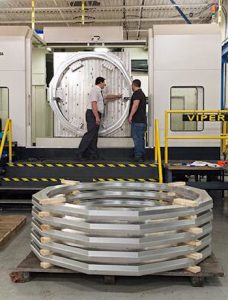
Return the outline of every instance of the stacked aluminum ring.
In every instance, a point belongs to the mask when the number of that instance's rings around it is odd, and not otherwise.
[[[212,209],[213,201],[205,191],[185,186],[150,183],[117,183],[113,182],[95,183],[77,183],[65,184],[46,188],[33,196],[33,201],[31,243],[32,250],[41,262],[89,274],[139,276],[172,270],[193,268],[211,254]]]

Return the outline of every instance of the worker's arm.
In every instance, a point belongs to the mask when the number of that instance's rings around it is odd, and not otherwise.
[[[139,106],[140,100],[134,100],[133,103],[129,116],[128,120],[130,124],[131,122],[132,124],[132,119],[137,110]]]
[[[104,97],[104,102],[107,103],[107,102],[117,100],[122,98],[122,94],[118,95],[112,94],[110,94]]]
[[[100,117],[98,113],[97,102],[96,101],[92,101],[91,104],[92,107],[92,111],[95,117],[96,121],[96,125],[99,125],[100,123]]]

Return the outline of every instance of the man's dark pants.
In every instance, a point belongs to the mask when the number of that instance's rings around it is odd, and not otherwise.
[[[145,158],[145,152],[146,154],[145,145],[145,141],[144,136],[146,129],[146,124],[144,123],[138,123],[132,122],[131,127],[131,132],[134,143],[134,154],[135,158]]]
[[[81,156],[81,157],[85,155],[89,157],[98,157],[97,144],[98,137],[99,125],[96,124],[96,119],[91,109],[87,109],[86,113],[87,131],[82,138],[82,139],[79,146],[79,156]],[[99,116],[101,117],[101,115],[99,112]]]

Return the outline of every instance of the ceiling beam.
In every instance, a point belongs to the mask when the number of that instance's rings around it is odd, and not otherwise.
[[[174,17],[176,18],[143,18],[142,17],[141,22],[148,22],[173,21],[183,21],[183,19],[179,17]],[[49,23],[67,23],[65,22],[72,23],[78,23],[79,25],[79,20],[71,19],[59,20],[52,20],[48,19],[50,20],[36,20],[37,25],[38,24]],[[92,22],[95,23],[123,23],[124,21],[124,19],[94,19]],[[23,24],[29,24],[32,22],[29,20],[21,20],[1,21],[0,19],[0,24],[16,24],[20,23]],[[128,19],[127,22],[138,22],[139,20],[139,18],[135,18],[131,19]],[[198,21],[201,19],[197,17],[191,19],[194,21]],[[85,25],[86,23],[90,24],[92,20],[85,20]]]
[[[123,17],[124,21],[123,24],[123,28],[126,32],[126,38],[128,41],[128,32],[127,27],[126,12],[126,7],[125,9],[126,4],[125,0],[123,0]]]
[[[139,5],[134,5],[106,6],[91,6],[85,5],[85,9],[89,9],[98,11],[115,10],[123,10],[123,8],[128,9],[139,9],[141,8],[150,10],[153,9],[172,8],[174,4],[162,4],[160,5],[143,5],[145,6]],[[57,7],[52,7],[48,6],[50,7],[36,7],[36,12],[43,11],[59,11],[60,8],[63,11],[80,11],[82,7],[72,7],[68,6],[64,7],[59,6]],[[5,12],[25,12],[29,11],[30,12],[32,8],[30,7],[13,7],[5,8],[7,7],[1,8],[0,6],[0,11]],[[205,3],[200,4],[198,3],[190,3],[188,4],[178,4],[179,7],[188,9],[197,8],[207,7],[209,5]]]
[[[143,9],[145,2],[145,0],[142,0],[142,1],[140,9],[140,13],[138,25],[137,39],[139,39],[140,33],[140,31],[139,31],[141,28],[141,20],[143,17]]]

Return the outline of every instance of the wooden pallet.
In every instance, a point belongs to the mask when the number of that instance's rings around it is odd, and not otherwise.
[[[26,216],[16,215],[0,215],[0,249],[4,247],[9,240],[23,227],[26,222]]]
[[[47,269],[40,268],[40,262],[34,254],[31,251],[30,254],[18,265],[16,269],[9,274],[12,282],[17,283],[22,283],[30,281],[33,276],[38,274],[42,275],[45,273],[49,275],[59,274],[61,275],[74,274],[78,273],[78,272],[63,268],[54,266]],[[222,268],[213,253],[210,257],[205,260],[200,264],[201,268],[201,273],[194,274],[188,271],[184,270],[173,271],[165,272],[157,274],[150,276],[166,276],[185,277],[189,277],[192,285],[196,287],[203,286],[205,277],[223,277],[224,273]],[[104,283],[110,284],[114,284],[117,276],[104,275]]]

